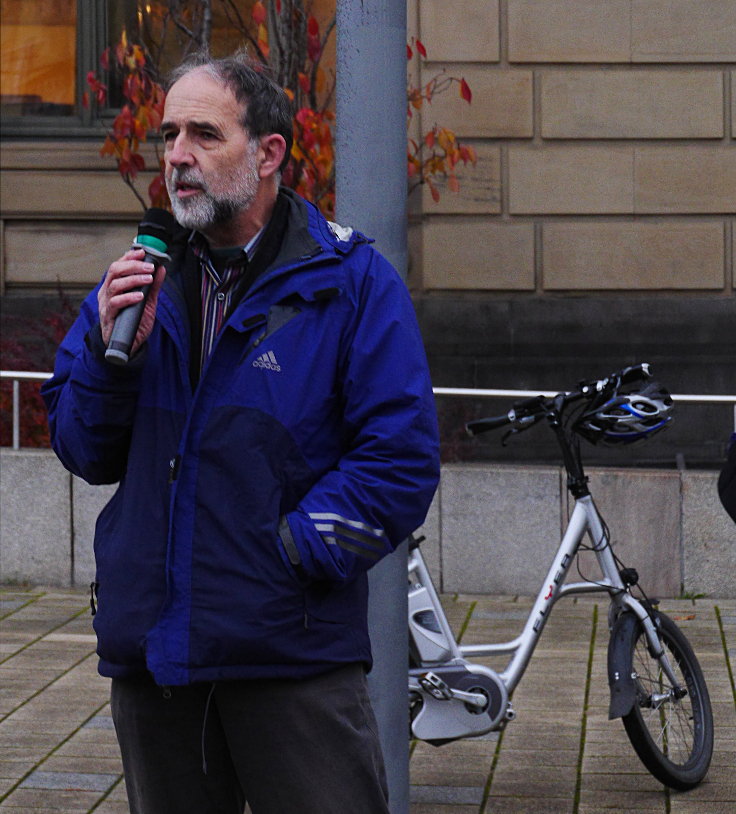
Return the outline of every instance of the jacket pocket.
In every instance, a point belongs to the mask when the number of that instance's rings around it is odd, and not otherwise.
[[[282,516],[279,523],[278,535],[280,544],[279,548],[282,558],[289,572],[302,587],[308,585],[310,581],[308,576],[302,564],[301,558],[286,516]]]
[[[279,547],[284,563],[292,577],[299,585],[303,597],[306,627],[310,627],[310,621],[335,625],[343,625],[351,622],[356,610],[356,585],[352,582],[334,582],[327,580],[315,580],[308,575],[301,562],[301,558],[288,522],[284,515],[279,523]]]

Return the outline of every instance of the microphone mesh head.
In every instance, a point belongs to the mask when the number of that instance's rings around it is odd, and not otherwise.
[[[176,226],[176,222],[174,217],[169,211],[159,208],[149,208],[144,215],[143,219],[138,227],[138,235],[139,241],[141,236],[148,236],[156,238],[164,243],[166,249]]]

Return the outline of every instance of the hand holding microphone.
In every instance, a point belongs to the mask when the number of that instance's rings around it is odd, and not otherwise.
[[[105,318],[111,297],[128,294],[132,291],[142,292],[143,296],[122,308],[116,315],[109,339],[105,337],[107,347],[105,358],[113,364],[124,365],[128,363],[145,309],[151,283],[131,287],[125,284],[126,278],[145,274],[142,263],[152,264],[154,271],[170,258],[166,252],[176,223],[171,213],[162,209],[153,208],[148,210],[138,228],[138,233],[131,250],[122,258],[111,265],[108,271],[108,277],[100,292],[100,314],[104,337],[106,332],[104,326]]]

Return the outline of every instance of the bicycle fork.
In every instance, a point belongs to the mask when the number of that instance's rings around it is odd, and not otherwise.
[[[676,702],[688,695],[688,690],[681,685],[674,671],[668,655],[660,640],[652,613],[627,593],[620,604],[621,610],[611,629],[608,653],[608,673],[611,696],[609,711],[609,719],[626,716],[637,702],[637,676],[632,661],[632,652],[638,626],[642,626],[647,642],[647,647],[652,658],[657,660],[670,688],[667,692],[658,694],[654,693],[646,699],[646,703],[654,708],[658,708],[668,702]]]
[[[649,700],[660,705],[666,701],[680,700],[688,691],[680,686],[667,653],[657,632],[653,609],[632,596],[628,588],[639,578],[635,576],[630,583],[625,583],[617,565],[610,547],[608,538],[595,505],[588,494],[578,498],[575,509],[581,506],[585,509],[587,531],[604,578],[597,586],[609,592],[611,599],[609,618],[608,674],[610,693],[609,719],[625,716],[637,701],[637,678],[632,665],[632,640],[637,624],[642,626],[650,655],[657,660],[672,689],[665,697]],[[560,593],[577,593],[585,590],[585,584],[569,584]]]

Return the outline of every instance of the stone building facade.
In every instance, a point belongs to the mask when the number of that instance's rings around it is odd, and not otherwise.
[[[410,275],[436,383],[454,387],[558,389],[637,361],[651,361],[656,375],[675,393],[736,393],[736,300],[734,296],[736,233],[736,0],[462,0],[449,9],[442,0],[417,0],[408,16],[429,54],[423,80],[441,71],[466,78],[474,95],[469,106],[455,92],[437,96],[420,114],[424,123],[450,121],[456,133],[476,148],[478,163],[459,172],[460,193],[443,192],[437,204],[427,194],[414,211],[411,230],[412,264]],[[717,464],[734,419],[729,407],[678,406],[677,429],[641,450],[652,461]],[[504,451],[487,444],[489,457],[553,457],[542,439]],[[444,408],[453,424],[491,407],[486,403]],[[458,456],[469,455],[467,442],[457,438]]]

